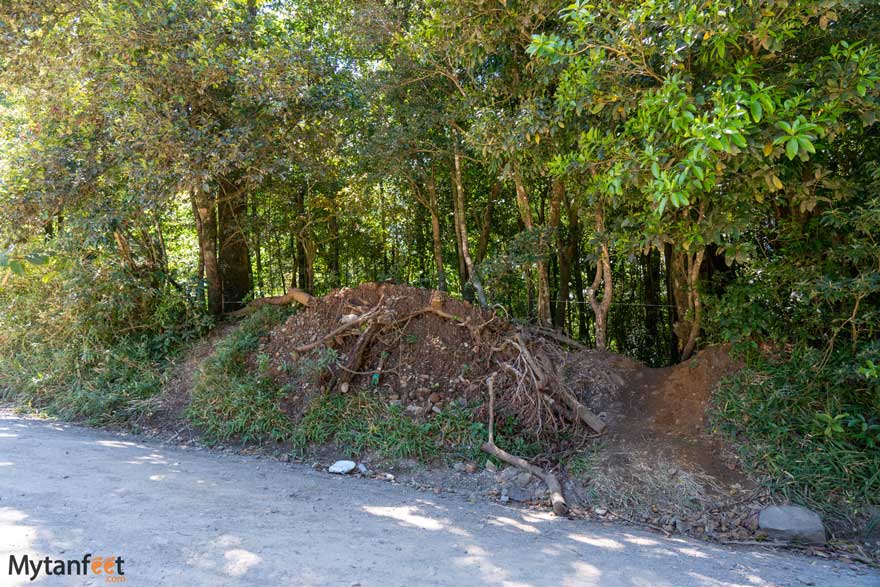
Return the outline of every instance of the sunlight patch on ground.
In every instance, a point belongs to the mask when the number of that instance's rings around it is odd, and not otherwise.
[[[414,506],[389,507],[369,506],[364,506],[363,510],[368,513],[373,515],[390,518],[418,528],[435,531],[444,529],[444,524],[437,520],[418,514],[418,507]]]
[[[707,554],[695,548],[677,548],[678,552],[692,557],[699,558],[709,558]]]
[[[467,555],[459,558],[455,559],[457,565],[462,566],[469,567],[479,572],[487,585],[499,585],[502,587],[534,587],[530,584],[517,581],[513,581],[509,579],[510,573],[502,567],[493,563],[491,554],[481,547],[472,545],[466,548]]]
[[[562,582],[563,587],[587,587],[600,585],[601,571],[594,565],[581,561],[577,561],[572,564],[574,574],[565,578]]]
[[[629,543],[640,546],[656,546],[660,544],[658,541],[650,538],[626,534],[624,540]]]
[[[488,523],[497,526],[509,526],[531,534],[540,534],[540,531],[535,527],[507,517],[497,517],[489,519]]]
[[[238,577],[244,575],[248,570],[262,562],[262,558],[256,554],[246,550],[238,548],[227,551],[224,555],[226,563],[224,567],[225,574]]]
[[[607,538],[601,538],[576,534],[569,534],[568,538],[575,541],[597,547],[616,550],[620,550],[625,548],[625,546],[619,542],[615,540]]]
[[[147,450],[150,448],[134,442],[122,441],[104,440],[95,441],[95,444],[105,447],[112,448],[137,448]]]

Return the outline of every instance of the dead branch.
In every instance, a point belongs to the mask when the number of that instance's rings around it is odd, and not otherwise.
[[[562,344],[580,350],[584,350],[588,348],[586,345],[564,334],[548,328],[533,326],[529,326],[528,329],[541,336],[551,338]]]
[[[384,301],[384,297],[379,299],[379,303],[366,313],[356,319],[342,325],[320,339],[304,345],[295,348],[294,351],[298,353],[306,352],[315,348],[334,338],[343,332],[356,327],[377,315]]]
[[[490,395],[489,441],[482,444],[481,449],[485,452],[496,457],[500,460],[524,470],[542,479],[550,491],[551,503],[555,514],[561,516],[568,515],[568,507],[565,501],[561,486],[556,476],[529,462],[519,457],[514,456],[499,448],[494,443],[494,374],[488,378],[489,395]]]
[[[275,305],[277,306],[288,305],[295,302],[301,305],[308,307],[314,303],[315,298],[306,292],[296,288],[290,288],[285,295],[267,297],[254,300],[241,309],[229,313],[230,316],[237,317],[241,317],[251,313],[261,306],[266,305]]]

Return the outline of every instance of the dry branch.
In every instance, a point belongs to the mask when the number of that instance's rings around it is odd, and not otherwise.
[[[306,292],[296,288],[290,288],[286,294],[278,296],[267,297],[254,300],[241,309],[229,313],[230,316],[239,317],[247,315],[251,313],[259,307],[265,305],[278,305],[276,306],[288,305],[295,302],[307,307],[311,306],[314,302],[315,298]]]
[[[488,378],[489,400],[489,442],[483,443],[480,449],[504,462],[522,469],[542,479],[550,491],[551,503],[555,514],[561,516],[568,515],[568,507],[565,501],[561,486],[556,476],[536,466],[497,447],[494,443],[494,374]]]
[[[377,305],[361,316],[354,320],[345,323],[332,331],[320,339],[304,345],[295,348],[294,351],[298,353],[306,352],[315,348],[334,338],[343,332],[356,327],[377,315],[385,298],[381,298]]]

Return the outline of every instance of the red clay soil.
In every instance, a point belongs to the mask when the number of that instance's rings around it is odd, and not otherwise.
[[[731,358],[729,345],[717,345],[705,348],[687,361],[671,367],[654,369],[631,363],[626,375],[627,385],[621,396],[621,410],[610,432],[608,441],[611,445],[629,449],[647,449],[703,471],[728,484],[747,482],[736,461],[721,439],[709,433],[707,416],[714,390],[723,378],[741,367],[740,363]]]
[[[268,354],[271,360],[271,373],[278,382],[291,384],[292,392],[284,408],[293,418],[300,414],[311,398],[331,380],[342,375],[341,361],[330,361],[327,348],[331,348],[336,357],[345,358],[351,356],[363,330],[354,328],[305,353],[296,353],[295,348],[321,339],[345,322],[346,317],[361,316],[381,302],[392,313],[389,319],[401,321],[379,335],[365,350],[358,373],[350,381],[351,389],[371,389],[392,401],[400,401],[403,405],[418,404],[430,410],[434,406],[441,408],[454,401],[464,404],[480,400],[484,392],[484,381],[488,371],[491,346],[508,326],[490,312],[438,292],[387,283],[366,283],[356,288],[335,290],[294,315],[268,335],[259,352]],[[429,313],[406,319],[411,314],[431,305],[432,295],[440,299],[443,311],[474,326],[484,325],[476,340],[467,325]]]

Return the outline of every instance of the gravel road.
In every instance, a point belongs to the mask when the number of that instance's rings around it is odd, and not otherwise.
[[[547,586],[642,586],[646,587],[723,586],[880,585],[880,574],[871,569],[765,550],[725,548],[688,539],[668,539],[628,527],[555,519],[548,515],[492,504],[471,504],[454,495],[436,495],[384,482],[329,475],[301,465],[174,446],[53,421],[24,418],[0,410],[0,585],[100,585],[125,583],[128,587],[179,586],[444,586],[495,585],[508,587]],[[10,556],[57,560],[81,559],[86,555],[119,559],[125,576],[93,573],[83,576],[38,575],[36,580],[9,573]]]

